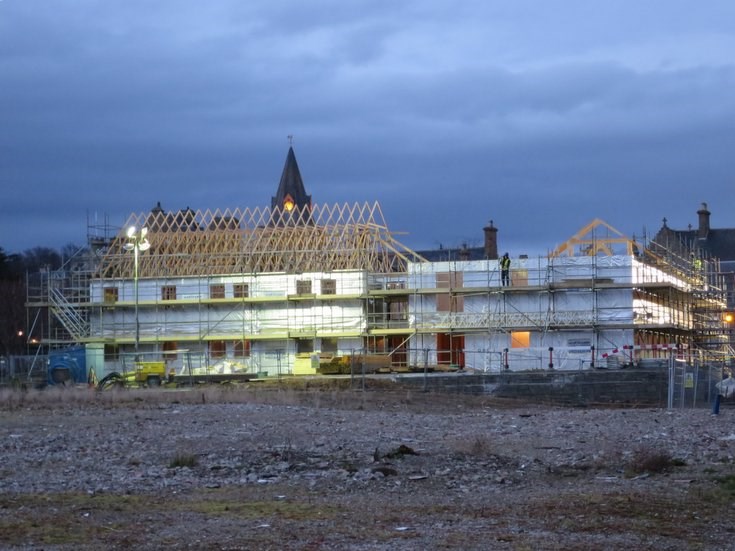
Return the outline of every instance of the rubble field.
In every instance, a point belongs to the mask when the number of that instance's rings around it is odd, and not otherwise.
[[[564,408],[463,396],[383,390],[265,388],[246,386],[176,390],[120,390],[101,392],[85,388],[0,392],[0,548],[7,550],[187,549],[252,550],[406,550],[451,549],[568,550],[615,549],[718,550],[732,547],[735,534],[731,513],[735,496],[735,410],[724,404],[718,417],[706,410]]]

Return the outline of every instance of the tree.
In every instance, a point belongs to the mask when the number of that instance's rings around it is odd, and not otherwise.
[[[35,272],[41,269],[56,270],[60,268],[62,264],[62,256],[54,249],[46,247],[36,247],[23,252],[23,262],[25,271],[31,272]]]
[[[16,254],[7,254],[0,246],[0,280],[5,280],[18,279],[22,277],[24,271],[22,258]]]
[[[22,353],[24,348],[24,334],[26,322],[25,309],[25,284],[23,276],[24,271],[22,258],[15,254],[8,254],[0,247],[0,354],[5,355]]]
[[[25,328],[26,324],[25,305],[25,282],[21,279],[0,279],[0,355],[19,354],[25,353]]]
[[[62,263],[67,262],[69,269],[84,269],[84,254],[81,248],[69,243],[62,250],[61,255],[57,250],[47,247],[37,247],[25,250],[22,254],[9,254],[0,246],[0,355],[22,354],[26,351],[27,330],[26,303],[28,289],[26,274],[35,274],[42,270],[54,271],[62,268]]]

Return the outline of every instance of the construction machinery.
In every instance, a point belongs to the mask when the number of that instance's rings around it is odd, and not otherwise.
[[[62,385],[62,386],[88,383],[90,379],[90,374],[87,369],[86,360],[86,354],[83,346],[76,346],[55,350],[49,351],[46,378],[46,383],[50,385]]]
[[[145,387],[157,387],[172,379],[172,375],[169,371],[168,364],[170,360],[166,358],[166,353],[138,354],[122,355],[121,360],[122,371],[114,371],[102,378],[97,385],[100,390],[112,387],[134,386]]]

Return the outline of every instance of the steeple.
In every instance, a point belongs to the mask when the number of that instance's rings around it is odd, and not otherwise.
[[[306,193],[299,169],[292,146],[290,146],[276,195],[272,197],[272,202],[271,206],[273,211],[280,210],[285,213],[309,211],[311,208],[311,196]]]

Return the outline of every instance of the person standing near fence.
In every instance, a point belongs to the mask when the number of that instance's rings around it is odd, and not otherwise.
[[[721,397],[728,398],[735,395],[735,380],[730,372],[726,370],[725,375],[727,376],[720,381],[720,382],[715,385],[717,392],[712,409],[712,415],[719,415]]]

